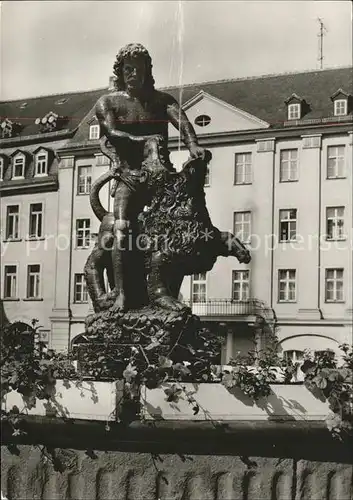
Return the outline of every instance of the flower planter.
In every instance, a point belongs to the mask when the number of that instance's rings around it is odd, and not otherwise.
[[[221,421],[282,421],[286,420],[297,421],[324,421],[331,412],[327,402],[316,398],[304,385],[288,384],[271,384],[271,395],[256,402],[246,396],[238,389],[228,390],[219,383],[202,383],[198,384],[186,383],[181,384],[185,389],[175,401],[168,402],[165,390],[173,384],[169,383],[155,389],[141,388],[141,413],[140,418],[150,421],[164,420]],[[121,381],[113,382],[106,382],[88,381],[80,382],[70,381],[69,383],[58,380],[56,384],[54,393],[49,403],[45,401],[37,400],[35,406],[28,411],[22,395],[13,391],[4,397],[3,408],[8,411],[15,405],[19,408],[20,412],[31,415],[67,417],[66,418],[104,421],[113,421],[118,418],[117,409],[123,393]],[[198,413],[194,414],[193,406],[187,401],[186,393],[190,394],[200,407]]]

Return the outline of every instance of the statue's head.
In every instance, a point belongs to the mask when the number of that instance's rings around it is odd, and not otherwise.
[[[113,69],[113,72],[116,78],[115,81],[115,86],[117,90],[125,90],[130,88],[137,90],[145,90],[149,91],[154,89],[154,80],[152,74],[152,63],[151,58],[147,50],[143,45],[136,43],[131,43],[122,48],[117,54]]]

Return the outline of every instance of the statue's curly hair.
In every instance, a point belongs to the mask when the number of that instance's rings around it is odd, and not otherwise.
[[[144,46],[138,43],[130,43],[125,46],[117,52],[116,60],[113,67],[113,72],[115,76],[115,80],[114,84],[116,89],[121,91],[126,89],[123,74],[123,68],[124,60],[127,58],[141,57],[145,59],[146,65],[146,71],[144,83],[144,88],[149,91],[154,89],[154,79],[152,75],[152,61],[148,51]]]

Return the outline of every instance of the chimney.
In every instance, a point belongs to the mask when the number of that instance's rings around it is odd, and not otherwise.
[[[115,88],[114,84],[115,82],[115,76],[110,76],[109,79],[109,85],[108,90],[114,90]]]

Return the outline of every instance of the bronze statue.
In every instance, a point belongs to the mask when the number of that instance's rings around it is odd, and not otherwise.
[[[129,44],[118,52],[114,66],[114,73],[116,77],[116,92],[102,96],[96,104],[96,115],[103,133],[115,149],[119,160],[119,169],[123,177],[116,187],[114,199],[114,239],[112,251],[113,267],[116,296],[114,308],[125,310],[129,255],[127,250],[129,229],[134,230],[134,222],[143,207],[143,201],[137,188],[141,180],[139,174],[143,157],[145,143],[153,137],[160,142],[161,159],[166,168],[171,167],[167,153],[168,123],[172,123],[181,133],[184,143],[188,148],[192,157],[203,157],[205,151],[199,147],[195,132],[187,117],[173,97],[166,93],[158,91],[154,88],[154,80],[152,74],[152,62],[148,52],[141,44]]]
[[[146,344],[151,337],[162,336],[166,344],[187,325],[192,312],[178,299],[183,276],[208,271],[212,268],[218,256],[235,256],[241,262],[250,262],[250,252],[230,233],[220,231],[212,225],[205,202],[204,185],[207,165],[212,154],[199,146],[194,129],[173,97],[154,89],[151,59],[146,49],[138,44],[129,44],[118,53],[114,69],[117,91],[102,97],[96,104],[96,114],[104,135],[101,140],[101,151],[112,160],[112,168],[98,179],[92,187],[90,198],[92,208],[101,223],[97,242],[85,265],[85,277],[95,313],[86,319],[86,329],[89,334],[109,335],[123,342],[143,336]],[[169,122],[181,131],[183,140],[190,152],[190,157],[178,174],[170,162],[167,146]],[[114,198],[114,212],[107,212],[100,203],[99,191],[109,180],[113,182],[111,193]],[[106,290],[104,279],[105,270],[111,291]]]

